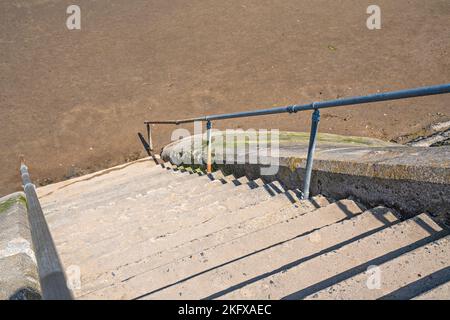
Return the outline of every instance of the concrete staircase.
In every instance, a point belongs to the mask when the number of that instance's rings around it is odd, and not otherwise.
[[[262,179],[250,180],[245,177],[224,176],[220,171],[209,175],[189,169],[157,166],[146,160],[123,166],[38,189],[44,212],[63,264],[68,269],[79,268],[81,273],[81,286],[73,290],[76,297],[82,299],[359,299],[409,299],[450,298],[450,234],[425,213],[403,222],[395,211],[385,207],[367,208],[351,199],[334,200],[319,196],[302,201],[299,190],[286,190],[279,182],[265,183]],[[374,269],[380,276],[375,289],[368,282],[373,276]]]

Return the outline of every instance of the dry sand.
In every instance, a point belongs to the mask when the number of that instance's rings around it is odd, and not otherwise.
[[[356,0],[288,0],[278,1],[256,0],[189,0],[105,0],[99,1],[31,0],[5,0],[0,2],[0,119],[2,155],[0,159],[0,195],[19,189],[18,156],[23,153],[28,161],[33,178],[39,185],[118,164],[144,155],[135,133],[142,129],[144,119],[177,118],[290,104],[450,82],[450,2],[446,0],[376,0],[382,11],[382,30],[370,31],[366,28],[366,7],[374,1]],[[450,95],[328,110],[323,113],[320,132],[366,136],[388,140],[415,132],[430,124],[450,119]],[[310,114],[303,113],[223,122],[215,126],[221,128],[269,127],[284,130],[308,131]],[[67,6],[74,2],[81,7],[82,31],[68,31],[65,24]],[[157,126],[154,140],[158,147],[170,141],[171,127]]]

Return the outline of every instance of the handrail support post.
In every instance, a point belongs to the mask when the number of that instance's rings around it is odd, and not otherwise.
[[[147,123],[147,134],[148,140],[147,140],[148,142],[150,151],[153,151],[152,136],[151,128],[151,124]]]
[[[320,120],[320,110],[315,108],[312,115],[312,119],[310,137],[308,149],[306,168],[304,181],[303,196],[304,199],[309,199],[310,193],[310,186],[312,170],[313,166],[314,154],[316,146],[318,127]]]
[[[212,171],[212,135],[211,131],[212,127],[212,124],[210,120],[208,120],[206,124],[207,134],[207,173],[211,173]]]

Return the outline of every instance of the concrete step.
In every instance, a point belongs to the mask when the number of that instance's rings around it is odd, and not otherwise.
[[[205,170],[198,168],[195,169],[189,166],[185,166],[181,165],[180,166],[176,165],[172,165],[168,167],[175,171],[185,172],[192,173],[190,174],[195,173],[203,175],[209,175]],[[210,175],[219,176],[223,179],[226,175],[220,170],[218,170],[210,173],[209,174]]]
[[[271,182],[266,183],[266,186],[271,189],[274,193],[282,193],[288,190],[278,181],[273,181]]]
[[[421,294],[428,289],[430,290],[450,280],[450,237],[445,237],[436,241],[432,242],[384,263],[378,266],[380,273],[379,282],[369,282],[375,275],[374,271],[364,272],[336,284],[309,296],[305,299],[346,299],[363,299],[367,300],[380,299],[387,299],[404,300],[413,298]],[[450,290],[445,297],[450,298]]]
[[[415,300],[450,300],[450,281],[447,282],[432,289],[412,299]]]
[[[84,278],[87,283],[84,287],[88,292],[135,276],[150,269],[167,264],[177,259],[181,259],[191,255],[199,254],[200,252],[241,237],[284,221],[289,220],[316,209],[320,206],[327,206],[330,202],[322,196],[315,197],[313,201],[302,201],[298,203],[286,203],[286,196],[280,194],[266,202],[255,207],[244,209],[228,217],[206,225],[200,230],[178,235],[174,241],[156,242],[152,243],[148,241],[135,244],[132,250],[120,248],[114,252],[110,252],[103,257],[107,259],[101,266],[107,266],[107,270],[100,276],[96,275],[92,278]],[[196,234],[196,238],[192,238],[192,234]],[[126,260],[122,252],[126,252]],[[220,230],[213,230],[219,226]],[[114,257],[121,257],[121,261]],[[215,231],[207,233],[210,229]],[[131,263],[124,261],[134,261]]]
[[[275,246],[271,246],[262,251],[256,251],[243,259],[215,268],[209,272],[204,272],[188,280],[145,297],[151,299],[167,299],[181,295],[182,297],[192,299],[208,299],[219,298],[233,291],[276,273],[299,264],[315,255],[319,255],[324,251],[337,247],[365,233],[388,226],[397,221],[395,215],[385,208],[377,208],[377,209],[365,212],[351,219],[336,223],[311,231]]]
[[[125,181],[133,181],[136,177],[141,178],[143,174],[148,177],[161,175],[166,172],[148,161],[139,161],[130,164],[129,166],[123,165],[115,167],[94,173],[41,187],[37,188],[37,192],[41,202],[46,200],[48,198],[52,198],[52,195],[59,192],[64,192],[64,195],[70,198],[70,196],[86,192],[85,190],[95,190],[99,189],[99,185],[104,186],[113,183],[121,184]],[[78,185],[83,185],[84,189],[77,188]]]
[[[189,175],[188,173],[187,179],[181,179],[178,177],[168,176],[166,180],[162,180],[160,184],[147,186],[144,184],[140,190],[135,189],[126,193],[127,199],[132,198],[142,200],[147,197],[153,198],[153,202],[163,205],[164,207],[162,200],[172,203],[184,200],[187,196],[188,198],[199,197],[211,193],[212,189],[216,189],[220,192],[231,191],[237,185],[228,183],[223,184],[221,179],[215,179],[211,180],[211,178],[204,176],[199,177],[195,174]],[[119,195],[115,195],[116,198]]]
[[[290,240],[304,233],[353,216],[362,212],[361,208],[351,200],[343,200],[313,211],[307,209],[308,213],[304,214],[301,208],[289,209],[301,212],[297,214],[271,225],[267,225],[260,229],[246,231],[241,235],[223,243],[183,258],[185,261],[177,261],[163,266],[152,266],[151,259],[146,270],[125,281],[116,283],[113,288],[109,287],[93,293],[88,297],[103,298],[133,298],[132,295],[138,296],[157,289],[201,271],[218,266],[238,258],[242,258],[257,251],[266,249],[276,244]],[[163,247],[161,242],[160,252],[164,253],[169,247]],[[181,234],[173,236],[174,240],[182,238]],[[190,250],[195,252],[195,239]],[[169,267],[176,264],[177,268]],[[225,222],[228,217],[223,217]],[[216,220],[213,225],[218,224]]]
[[[161,181],[159,185],[147,186],[144,183],[138,190],[135,183],[128,183],[127,187],[112,190],[110,193],[106,189],[99,198],[92,199],[93,195],[91,194],[81,198],[77,197],[78,202],[59,203],[53,209],[46,204],[43,205],[49,222],[50,223],[57,219],[58,223],[53,224],[56,229],[59,224],[59,228],[67,228],[67,219],[62,219],[52,216],[52,213],[59,212],[65,212],[65,216],[71,212],[75,212],[79,215],[77,218],[85,223],[90,219],[95,219],[95,211],[101,213],[106,206],[104,204],[109,204],[116,209],[120,207],[119,203],[126,207],[128,202],[133,201],[147,201],[151,203],[144,204],[156,209],[159,209],[153,204],[157,203],[163,209],[169,207],[169,204],[182,202],[189,198],[202,198],[203,203],[195,201],[191,203],[193,208],[196,205],[200,206],[211,197],[205,199],[203,195],[210,193],[211,189],[219,189],[219,192],[214,192],[214,194],[229,192],[230,194],[235,187],[235,183],[223,186],[221,182],[217,180],[212,181],[207,177],[200,177],[193,175],[187,179],[180,179],[179,176],[174,177],[170,174],[166,174],[166,180]],[[251,188],[247,184],[241,188]],[[88,216],[84,212],[90,212]],[[73,224],[74,220],[69,223]],[[113,218],[111,214],[109,218]]]
[[[181,184],[186,180],[192,179],[193,176],[187,173],[183,174],[169,171],[159,168],[151,168],[155,170],[146,170],[145,168],[136,175],[132,174],[128,177],[122,176],[117,177],[100,181],[97,178],[91,181],[84,181],[81,183],[73,184],[61,191],[64,191],[64,202],[58,201],[59,198],[39,189],[38,190],[39,195],[42,206],[47,209],[43,212],[48,216],[62,212],[68,214],[66,209],[76,205],[78,210],[77,212],[87,207],[104,204],[114,200],[112,198],[131,196],[129,195],[138,194],[144,190],[162,188],[169,185],[173,187]],[[80,197],[86,200],[83,202],[79,201]]]
[[[139,195],[144,192],[150,189],[157,190],[163,190],[167,187],[174,189],[200,175],[196,174],[191,174],[187,172],[176,171],[161,168],[160,166],[151,166],[147,163],[139,163],[139,167],[133,167],[133,170],[127,170],[124,172],[114,172],[115,176],[111,177],[110,173],[104,179],[107,183],[102,185],[102,177],[95,176],[95,181],[90,182],[83,180],[83,188],[77,188],[75,184],[65,190],[64,203],[57,202],[58,199],[48,199],[46,189],[40,192],[41,201],[46,208],[45,212],[49,216],[55,213],[60,212],[62,208],[69,208],[75,205],[70,199],[78,200],[81,197],[86,200],[83,204],[78,203],[77,206],[78,211],[86,206],[92,207],[96,204],[101,205],[109,202],[118,197],[125,196]],[[197,189],[202,190],[206,184],[212,181],[222,179],[223,175],[217,172],[206,176],[202,175],[195,185]],[[66,209],[63,214],[67,214]],[[225,183],[225,180],[220,180]]]
[[[160,199],[165,199],[169,201],[168,195],[173,197],[177,197],[181,200],[187,196],[201,196],[210,193],[210,189],[220,188],[220,192],[230,191],[234,186],[242,184],[244,183],[240,181],[248,181],[247,178],[239,180],[232,175],[225,177],[219,172],[208,175],[209,176],[203,175],[185,173],[182,180],[177,174],[174,178],[172,174],[166,179],[160,180],[158,184],[142,185],[147,190],[144,194],[152,197],[155,202]],[[135,194],[137,198],[142,198],[143,192]],[[173,202],[179,200],[171,198],[169,202]],[[232,181],[235,183],[227,183],[227,181]]]
[[[56,245],[64,245],[61,252],[70,252],[80,259],[79,254],[84,254],[86,259],[91,256],[88,250],[78,252],[78,246],[95,246],[97,257],[101,252],[106,253],[118,248],[117,239],[121,239],[120,245],[132,246],[145,239],[153,239],[153,241],[173,237],[181,231],[188,232],[193,228],[204,228],[205,224],[215,227],[221,226],[216,221],[224,219],[224,215],[234,215],[237,210],[258,205],[272,198],[272,195],[262,188],[252,189],[242,189],[235,194],[225,193],[215,197],[215,201],[210,201],[202,207],[198,207],[198,203],[190,202],[187,198],[177,205],[169,206],[170,209],[156,211],[148,206],[152,205],[143,201],[134,203],[133,212],[125,213],[120,205],[115,205],[114,210],[94,212],[85,215],[83,221],[77,222],[72,218],[67,219],[61,227],[61,217],[57,226],[49,223],[51,231],[57,238]],[[283,197],[286,204],[291,203],[292,197]],[[90,228],[79,230],[81,224],[91,226]],[[189,207],[196,207],[191,211]],[[139,211],[139,215],[134,214]]]
[[[226,294],[219,298],[228,299],[303,299],[334,284],[338,283],[367,270],[368,266],[379,265],[433,241],[442,236],[443,229],[438,225],[426,214],[422,214],[416,217],[392,226],[348,244],[341,248],[321,255],[293,267],[263,278],[244,287]]]
[[[154,189],[144,186],[131,183],[127,183],[122,186],[103,192],[99,191],[81,194],[71,199],[62,198],[62,200],[56,199],[51,204],[43,200],[42,206],[48,223],[53,224],[55,228],[59,226],[62,228],[67,227],[67,223],[70,219],[74,219],[69,223],[73,224],[76,221],[86,221],[93,218],[95,214],[105,211],[117,212],[116,208],[121,207],[131,207],[130,203],[139,202],[141,198],[150,197],[150,193],[154,192],[158,195],[158,190],[165,190],[162,186],[158,189]],[[175,188],[182,183],[182,179],[173,183],[165,182],[166,186],[171,189]]]
[[[215,221],[225,214],[232,214],[241,209],[252,207],[271,199],[273,195],[263,188],[249,189],[245,186],[238,186],[235,192],[223,192],[207,195],[201,199],[191,202],[186,197],[179,202],[175,202],[171,205],[160,207],[161,202],[154,202],[153,198],[147,201],[141,200],[133,204],[133,211],[127,213],[128,204],[116,204],[113,209],[109,208],[102,208],[88,212],[78,219],[72,217],[65,219],[59,218],[56,226],[49,220],[51,232],[57,236],[61,243],[67,243],[65,250],[75,250],[77,242],[89,242],[95,239],[96,247],[105,246],[107,251],[116,246],[116,238],[126,233],[126,237],[122,244],[138,241],[141,237],[158,239],[165,238],[177,233],[181,230],[193,228],[203,225],[211,220]],[[83,229],[80,233],[79,225],[90,225],[91,229]],[[292,198],[282,197],[286,205],[291,203]],[[144,235],[136,231],[145,231]],[[140,212],[139,216],[133,213]]]
[[[110,238],[114,234],[118,234],[131,228],[140,228],[151,223],[151,234],[169,234],[182,227],[195,225],[210,219],[216,215],[234,211],[243,208],[256,205],[273,197],[274,193],[264,187],[252,189],[246,184],[225,189],[220,188],[216,191],[203,194],[175,193],[162,192],[157,194],[153,192],[143,195],[134,201],[133,211],[128,214],[124,213],[131,205],[126,201],[118,202],[112,207],[93,208],[82,215],[68,219],[67,217],[57,219],[57,223],[53,223],[53,219],[48,219],[54,233],[60,235],[59,239],[65,242],[75,238],[83,240],[94,236],[99,241]],[[85,232],[81,235],[77,233],[80,224],[96,225],[101,223],[102,227],[101,232],[93,228],[92,233]],[[120,224],[116,222],[123,216],[126,221],[122,220]],[[139,215],[133,214],[140,211]]]

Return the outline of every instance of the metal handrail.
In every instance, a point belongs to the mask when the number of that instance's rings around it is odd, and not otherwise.
[[[300,105],[294,105],[251,111],[212,115],[178,120],[145,121],[144,123],[147,127],[148,138],[151,146],[151,124],[172,124],[177,125],[195,122],[207,122],[207,132],[208,136],[207,147],[208,160],[207,167],[209,173],[211,170],[211,135],[212,121],[224,120],[228,119],[287,113],[296,113],[302,111],[313,110],[310,139],[309,143],[306,170],[303,193],[305,198],[309,198],[310,183],[316,140],[320,118],[320,109],[370,103],[395,100],[427,96],[450,93],[450,83],[444,84],[403,90],[372,94],[370,95],[353,97],[331,100]],[[153,148],[150,146],[150,153],[148,148],[145,150],[153,155]],[[142,141],[142,134],[140,136]]]
[[[35,185],[32,183],[28,172],[28,168],[25,164],[22,157],[20,171],[23,184],[23,188],[26,196],[28,217],[34,250],[35,255],[38,268],[39,278],[43,299],[48,300],[69,300],[73,299],[72,294],[67,285],[63,267],[61,263],[54,243],[44,215],[35,189]]]

